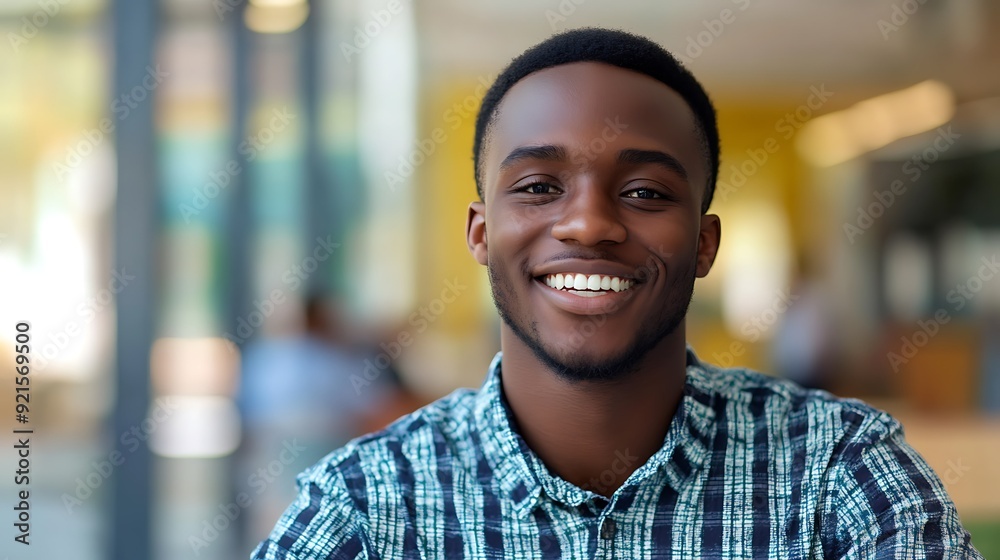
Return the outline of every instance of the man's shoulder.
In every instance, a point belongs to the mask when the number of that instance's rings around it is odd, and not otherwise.
[[[841,397],[824,390],[805,388],[790,380],[775,377],[747,368],[725,368],[702,362],[698,367],[688,371],[695,391],[702,393],[702,397],[725,407],[729,415],[743,418],[730,418],[731,422],[752,417],[763,418],[774,428],[780,425],[787,431],[800,431],[821,434],[833,442],[871,443],[902,429],[899,422],[888,413],[856,398]]]
[[[428,481],[434,476],[434,458],[464,457],[463,446],[469,446],[470,430],[477,429],[472,419],[476,413],[477,392],[469,389],[460,389],[398,419],[381,430],[355,438],[298,475],[299,495],[279,521],[270,537],[258,547],[255,558],[276,558],[289,553],[298,558],[327,558],[332,552],[351,553],[341,557],[358,557],[376,545],[367,536],[384,509],[401,506],[403,494],[411,496],[418,481]]]

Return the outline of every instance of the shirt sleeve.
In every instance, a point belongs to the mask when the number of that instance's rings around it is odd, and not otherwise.
[[[355,560],[377,557],[369,553],[372,549],[365,532],[362,516],[353,508],[348,494],[341,485],[333,483],[328,479],[323,481],[325,488],[309,477],[307,471],[298,478],[298,496],[279,519],[271,533],[252,553],[251,560]]]
[[[824,557],[841,559],[906,560],[914,559],[983,560],[982,555],[973,547],[969,533],[962,527],[955,507],[939,478],[923,458],[905,441],[902,427],[899,422],[884,414],[871,430],[863,431],[845,446],[840,460],[834,466],[822,512],[820,532]]]

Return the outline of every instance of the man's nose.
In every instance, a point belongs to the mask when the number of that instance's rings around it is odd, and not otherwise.
[[[552,236],[562,241],[574,241],[582,245],[591,246],[606,242],[611,243],[620,243],[626,240],[627,231],[620,218],[617,201],[594,185],[589,185],[579,189],[571,195],[571,199],[565,207],[564,213],[552,228]]]

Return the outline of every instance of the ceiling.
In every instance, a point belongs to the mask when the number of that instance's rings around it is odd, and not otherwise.
[[[933,77],[951,85],[960,102],[1000,95],[1000,3],[989,0],[843,0],[836,2],[789,0],[642,1],[560,0],[533,1],[523,0],[442,0],[420,2],[417,18],[423,71],[442,77],[493,75],[522,50],[558,31],[577,27],[598,26],[621,28],[651,37],[674,53],[688,57],[687,65],[716,97],[760,98],[771,101],[800,98],[811,85],[825,84],[839,93],[828,108],[832,109]]]

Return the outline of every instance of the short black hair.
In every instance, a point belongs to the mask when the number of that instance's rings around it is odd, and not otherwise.
[[[713,196],[719,167],[719,139],[715,110],[707,94],[697,80],[673,55],[651,40],[625,31],[600,28],[579,28],[557,34],[529,49],[511,61],[488,90],[477,115],[473,151],[475,180],[479,197],[483,200],[483,175],[480,168],[484,141],[495,118],[499,103],[512,86],[530,74],[551,67],[578,62],[601,62],[647,75],[663,83],[678,93],[688,104],[697,120],[699,134],[710,170],[701,213],[707,212]]]

